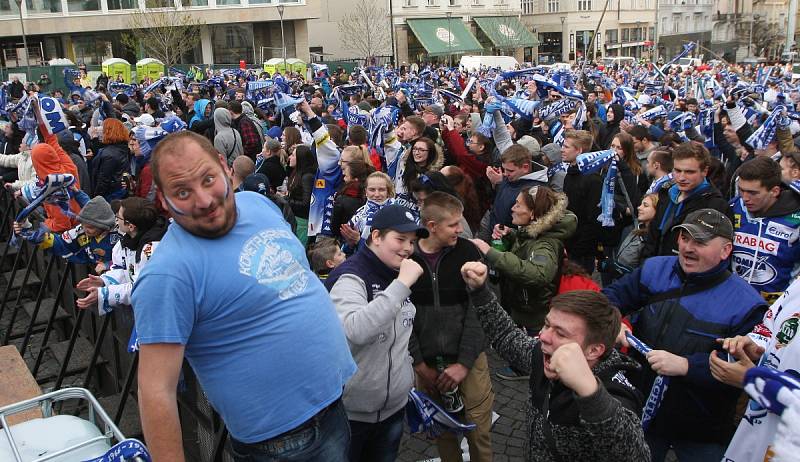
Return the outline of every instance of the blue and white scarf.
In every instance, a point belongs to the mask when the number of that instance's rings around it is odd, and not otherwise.
[[[652,422],[662,402],[669,385],[670,377],[666,376],[658,375],[652,385],[651,390],[644,407],[641,421],[643,429],[646,431],[649,426]],[[626,337],[629,344],[640,353],[645,356],[653,349],[634,336],[630,332],[626,332]]]
[[[614,222],[613,215],[615,204],[614,198],[618,171],[616,156],[613,148],[608,150],[585,153],[578,156],[576,160],[579,171],[585,175],[600,171],[604,167],[608,164],[608,169],[603,183],[603,187],[600,200],[600,206],[601,212],[597,219],[605,227],[614,227]]]
[[[773,142],[778,126],[778,120],[782,113],[786,109],[785,106],[777,106],[772,112],[765,122],[756,130],[752,134],[746,141],[746,143],[755,149],[765,149],[769,143]]]
[[[651,121],[661,117],[666,117],[668,113],[666,109],[663,105],[660,105],[655,107],[637,115],[636,117],[641,120],[646,121]]]

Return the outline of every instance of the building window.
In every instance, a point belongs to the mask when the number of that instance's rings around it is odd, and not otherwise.
[[[662,17],[661,20],[661,24],[660,29],[662,34],[666,34],[667,32],[667,19],[666,17]]]
[[[253,33],[251,24],[244,24],[240,25],[219,25],[211,26],[213,54],[215,63],[237,63],[242,59],[250,60],[254,56],[253,51]],[[287,50],[293,50],[291,46],[287,43]]]
[[[472,5],[475,6],[483,6],[483,0],[472,0]]]
[[[426,0],[426,6],[431,7],[439,6],[439,4],[438,0]]]
[[[606,43],[610,44],[614,44],[618,43],[619,33],[617,29],[609,29],[611,30],[606,30]]]
[[[34,13],[38,14],[43,13],[59,13],[62,11],[61,6],[61,0],[48,0],[38,1],[27,0],[26,3],[27,11],[29,14]]]
[[[681,15],[679,14],[672,16],[672,32],[675,33],[680,33],[680,29]]]
[[[454,7],[454,6],[458,6],[459,2],[459,0],[449,0],[449,6]]]
[[[403,7],[415,7],[416,5],[416,0],[404,0],[403,3]]]
[[[547,12],[550,13],[560,12],[559,4],[559,0],[547,0]]]
[[[520,0],[520,6],[523,14],[527,15],[535,13],[534,12],[534,0]]]
[[[592,4],[591,0],[578,0],[578,11],[590,11],[592,8]]]
[[[655,40],[655,27],[649,27],[648,36],[647,40],[648,39],[652,41],[653,40]]]
[[[100,10],[100,5],[98,0],[68,0],[68,12],[96,11]]]
[[[623,29],[622,30],[622,43],[625,43],[630,41],[630,29],[626,28],[625,28]]]
[[[108,0],[107,2],[109,10],[132,9],[138,8],[138,2],[135,0]]]

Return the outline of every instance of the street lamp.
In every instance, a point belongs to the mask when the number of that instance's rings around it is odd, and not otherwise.
[[[18,7],[19,17],[20,22],[24,48],[25,52],[26,68],[26,84],[30,81],[31,77],[30,66],[29,53],[24,25],[24,22],[22,12],[22,0],[14,0]]]
[[[452,29],[451,22],[452,12],[449,11],[445,13],[447,18],[448,24],[448,67],[452,67],[452,56],[451,47]]]
[[[754,22],[760,17],[756,14],[752,14],[752,19],[750,23],[749,43],[748,44],[748,56],[750,57],[754,57],[754,55],[752,49],[753,28]]]
[[[285,7],[281,4],[277,5],[277,9],[280,19],[281,36],[282,44],[282,55],[284,67],[284,74],[288,73],[287,67],[286,56],[286,46],[285,41],[283,19],[284,11]]]
[[[643,36],[641,28],[641,21],[636,21],[637,38],[637,42],[643,41]],[[642,47],[641,45],[637,45],[637,58],[641,58],[641,51]]]
[[[562,16],[560,17],[561,25],[561,31],[562,35],[561,40],[561,44],[562,48],[561,53],[561,62],[567,62],[564,58],[564,26],[566,18],[566,17]]]

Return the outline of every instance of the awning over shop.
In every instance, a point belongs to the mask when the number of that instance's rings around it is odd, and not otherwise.
[[[461,54],[482,51],[482,47],[475,37],[470,33],[463,21],[459,18],[438,18],[434,19],[407,19],[409,26],[419,41],[431,56],[439,56],[451,54]]]
[[[503,49],[514,49],[518,48],[538,46],[538,39],[520,22],[518,18],[511,16],[495,16],[491,17],[475,17],[474,19],[477,24],[489,38],[496,48]]]

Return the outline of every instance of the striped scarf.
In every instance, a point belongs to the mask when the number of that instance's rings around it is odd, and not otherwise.
[[[765,122],[746,140],[746,143],[755,149],[765,149],[769,143],[771,143],[775,137],[778,126],[778,121],[782,116],[782,112],[786,110],[785,106],[777,106],[772,112]]]

